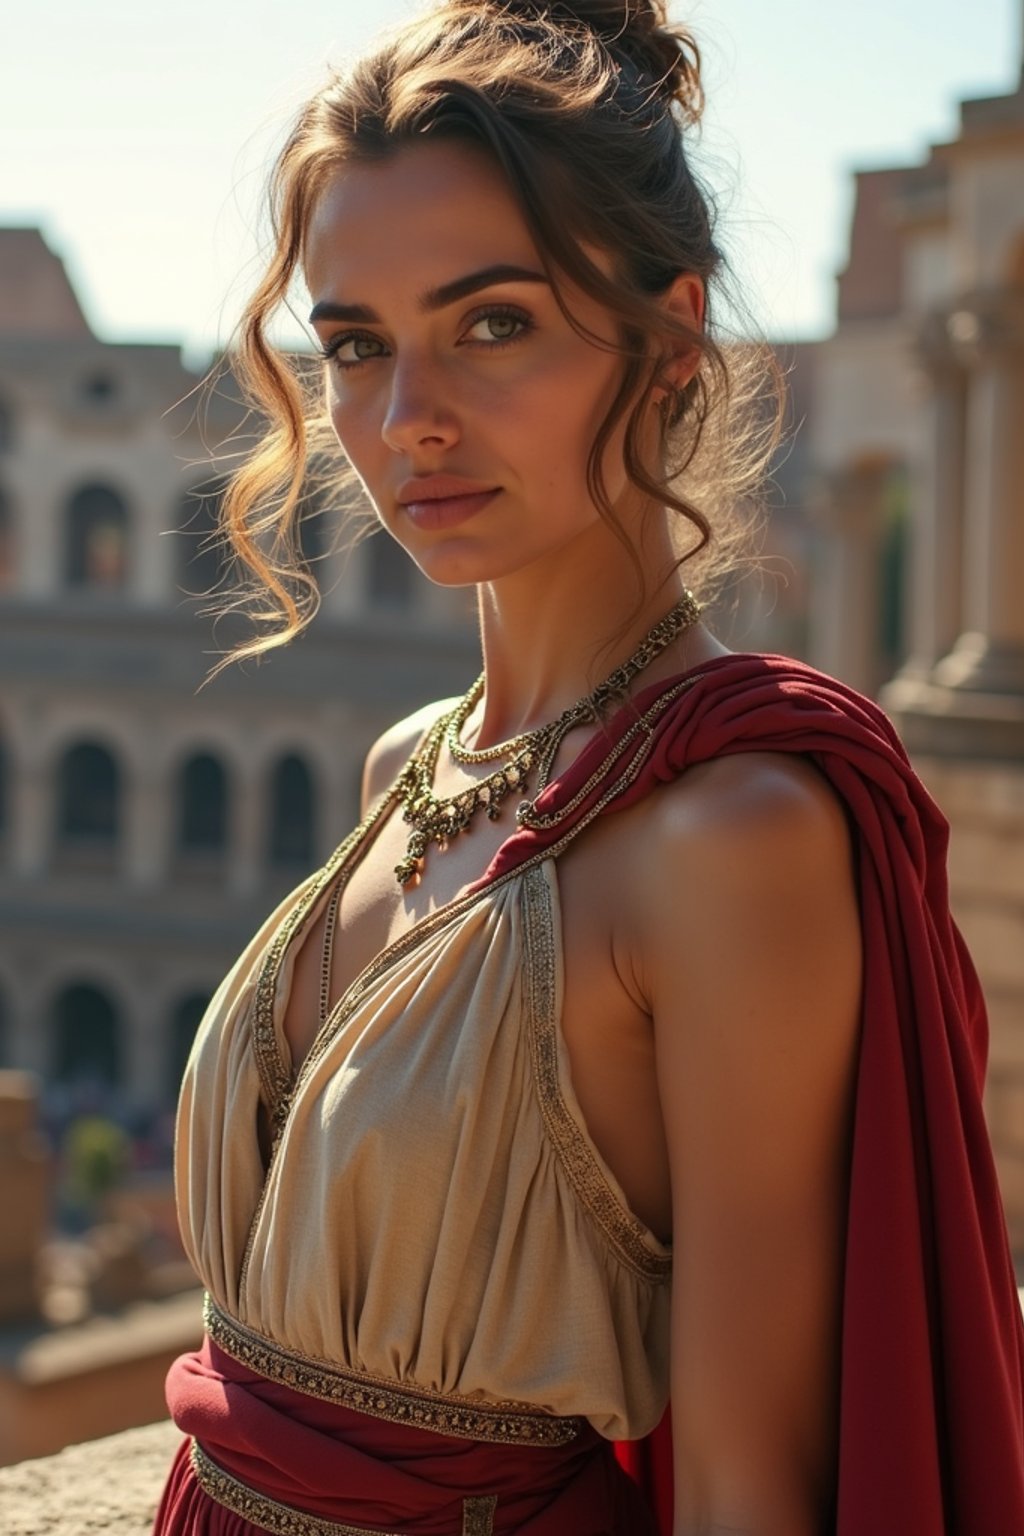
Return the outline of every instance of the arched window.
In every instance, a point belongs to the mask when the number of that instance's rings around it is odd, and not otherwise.
[[[311,773],[303,759],[292,754],[282,758],[274,769],[271,780],[271,806],[269,848],[269,860],[273,865],[310,867],[314,859],[315,829],[314,791]]]
[[[10,501],[5,491],[0,486],[0,592],[12,589],[16,578],[16,558],[14,524]]]
[[[69,587],[79,589],[116,590],[125,587],[128,573],[128,512],[120,496],[106,485],[89,485],[77,490],[68,505],[65,556],[65,581]]]
[[[120,774],[116,760],[106,749],[94,743],[78,743],[66,751],[61,761],[58,774],[58,800],[57,833],[59,842],[113,845],[117,840],[119,825]]]
[[[174,1009],[171,1017],[168,1050],[167,1099],[172,1103],[177,1099],[186,1065],[196,1033],[210,1000],[209,992],[193,992],[181,999]]]
[[[371,606],[395,610],[408,609],[412,601],[415,577],[415,567],[410,557],[391,535],[382,531],[371,536],[368,543],[368,593]]]
[[[53,1077],[58,1083],[114,1087],[120,1084],[123,1073],[121,1027],[116,1008],[105,992],[89,984],[74,984],[65,988],[55,1000],[52,1066]]]
[[[181,770],[179,800],[178,849],[183,852],[220,853],[227,847],[227,784],[225,771],[219,760],[209,754],[197,754],[186,762]]]
[[[179,588],[190,596],[201,597],[208,595],[223,583],[230,568],[229,553],[220,534],[220,512],[226,481],[218,478],[200,483],[188,489],[182,498],[177,528],[178,537],[178,560],[177,577]]]

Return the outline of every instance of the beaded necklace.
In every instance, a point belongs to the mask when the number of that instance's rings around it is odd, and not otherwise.
[[[398,778],[395,788],[403,808],[403,820],[412,827],[405,858],[394,869],[399,884],[403,887],[422,873],[428,846],[435,842],[443,852],[452,838],[468,829],[474,816],[482,810],[492,822],[500,816],[502,803],[513,791],[525,796],[535,769],[537,774],[537,794],[545,787],[560,743],[573,726],[598,721],[602,710],[683,630],[698,620],[702,608],[688,590],[680,601],[647,632],[631,656],[593,690],[564,711],[556,720],[487,748],[474,749],[463,746],[458,735],[484,688],[482,673],[452,711],[439,718]],[[446,743],[454,760],[463,763],[478,763],[504,759],[503,765],[479,782],[450,797],[436,797],[433,786],[442,741]]]
[[[485,749],[470,749],[458,741],[459,732],[484,688],[482,674],[453,709],[437,720],[396,781],[393,792],[404,806],[403,821],[413,826],[404,860],[394,870],[401,887],[420,877],[428,845],[435,841],[443,851],[452,837],[467,829],[474,814],[483,809],[490,820],[499,818],[501,804],[514,790],[524,795],[529,787],[528,776],[537,770],[537,795],[546,786],[560,742],[574,725],[598,720],[604,707],[623,692],[631,680],[683,630],[697,621],[702,607],[688,590],[678,604],[652,626],[632,655],[591,692],[552,722]],[[458,762],[474,763],[506,758],[503,767],[460,794],[444,798],[435,796],[432,788],[442,741]],[[322,1026],[328,1017],[334,941],[343,882],[341,878],[333,891],[326,914],[322,949],[319,1018]],[[516,818],[522,822],[532,803],[522,800]]]

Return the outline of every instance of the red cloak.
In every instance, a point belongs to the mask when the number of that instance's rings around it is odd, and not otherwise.
[[[522,828],[502,845],[480,885],[560,839],[578,820],[622,810],[698,761],[742,751],[800,752],[816,763],[846,808],[855,845],[864,945],[863,1000],[847,1222],[841,1359],[839,1461],[834,1536],[1022,1536],[1024,1526],[1024,1333],[1005,1220],[982,1102],[988,1045],[987,1018],[977,974],[949,911],[946,866],[948,824],[915,774],[890,721],[870,699],[800,663],[777,656],[734,654],[649,687],[616,714],[534,804],[550,825]],[[671,1534],[671,1462],[666,1421],[646,1442],[620,1448],[620,1459],[645,1486],[666,1536]]]

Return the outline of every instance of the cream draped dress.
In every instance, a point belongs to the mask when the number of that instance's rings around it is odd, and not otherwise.
[[[382,951],[342,994],[295,1077],[282,1025],[299,938],[370,836],[379,808],[271,913],[218,988],[204,1016],[186,1069],[177,1123],[176,1178],[179,1219],[186,1249],[218,1315],[247,1340],[249,1362],[281,1379],[330,1380],[434,1395],[442,1408],[473,1406],[585,1418],[606,1438],[640,1438],[656,1424],[667,1402],[670,1252],[629,1210],[620,1187],[587,1133],[572,1086],[559,1025],[563,982],[557,866],[550,850],[428,915]],[[275,1147],[265,1167],[256,1130],[261,1095],[276,1127]]]

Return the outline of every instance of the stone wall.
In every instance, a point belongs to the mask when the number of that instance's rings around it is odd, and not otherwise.
[[[0,1527],[7,1536],[88,1536],[97,1531],[107,1536],[148,1536],[167,1469],[181,1436],[168,1420],[92,1442],[67,1448],[57,1455],[0,1470]]]
[[[128,1426],[148,1424],[165,1413],[164,1381],[172,1361],[184,1352],[197,1348],[202,1338],[201,1291],[195,1290],[157,1302],[140,1302],[115,1316],[98,1316],[68,1328],[43,1331],[16,1349],[5,1348],[0,1363],[0,1467],[50,1455],[57,1449],[90,1434],[98,1438]],[[3,1497],[0,1493],[0,1533],[9,1536]]]
[[[1024,765],[945,760],[915,756],[915,767],[951,822],[949,868],[952,910],[972,953],[984,987],[990,1019],[990,1042],[985,1107],[996,1158],[1011,1241],[1018,1267],[1018,1279],[1024,1279]]]

